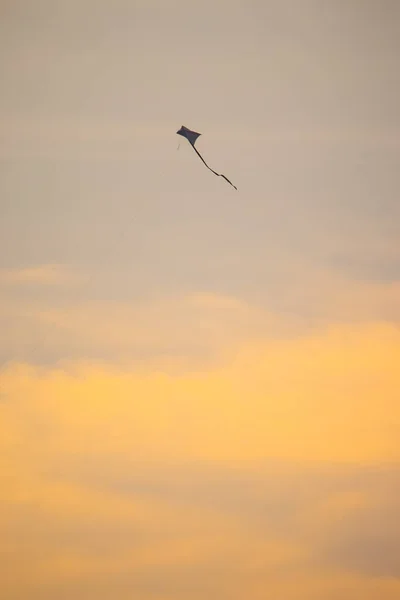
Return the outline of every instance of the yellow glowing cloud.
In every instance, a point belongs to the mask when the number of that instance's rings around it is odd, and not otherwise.
[[[377,325],[361,328],[338,328],[307,338],[251,345],[238,352],[234,361],[199,374],[174,376],[159,372],[143,374],[98,366],[75,366],[70,370],[39,371],[23,366],[11,368],[4,376],[4,388],[17,420],[31,413],[48,427],[48,432],[42,441],[56,448],[88,453],[115,452],[131,456],[141,453],[149,458],[220,460],[251,460],[269,457],[313,461],[389,461],[400,459],[397,427],[400,417],[398,398],[400,386],[400,333],[395,327]]]
[[[173,589],[183,577],[195,577],[198,584],[208,577],[201,573],[221,573],[210,589],[223,598],[263,598],[272,593],[286,600],[306,600],[313,595],[336,599],[362,595],[369,600],[396,599],[399,592],[398,581],[382,578],[379,584],[367,574],[358,574],[312,562],[337,529],[374,506],[375,499],[370,489],[344,489],[317,496],[302,505],[282,489],[282,504],[290,510],[282,528],[270,521],[262,527],[262,515],[252,515],[251,501],[248,509],[238,513],[155,491],[131,487],[131,473],[145,472],[155,465],[167,469],[171,464],[229,469],[233,466],[257,472],[260,459],[283,459],[293,465],[313,464],[329,473],[333,463],[365,464],[400,461],[398,438],[400,374],[400,331],[394,326],[377,323],[368,325],[334,326],[305,336],[288,339],[253,339],[244,344],[243,335],[232,336],[229,351],[197,373],[184,368],[163,370],[162,362],[149,360],[143,364],[108,365],[79,361],[52,367],[37,368],[27,364],[11,364],[2,372],[2,396],[0,428],[0,457],[6,483],[0,503],[1,524],[4,535],[4,593],[19,600],[28,592],[39,597],[42,590],[89,586],[95,596],[102,600],[101,582],[129,581],[136,591],[142,579],[167,578]],[[188,323],[197,309],[209,324],[225,319],[219,331],[220,346],[225,349],[223,332],[229,322],[255,323],[259,317],[240,302],[210,295],[192,295],[177,307],[189,311]],[[149,327],[157,306],[152,307],[142,328],[156,337],[156,327]],[[102,484],[101,473],[124,483],[122,489]],[[97,471],[96,485],[85,479],[85,468]],[[162,336],[180,335],[178,319]],[[110,322],[99,334],[99,342],[113,329]],[[123,314],[115,336],[123,335]],[[97,314],[86,329],[94,332]],[[153,595],[144,591],[139,598],[146,600]],[[253,501],[261,489],[255,487]],[[268,502],[263,509],[268,517]]]
[[[336,599],[362,595],[369,600],[395,600],[400,590],[398,581],[337,570],[312,562],[325,542],[335,534],[344,516],[348,520],[371,507],[371,497],[363,490],[342,490],[312,499],[303,507],[283,489],[282,504],[291,507],[282,530],[271,521],[262,527],[262,514],[252,516],[251,506],[238,514],[198,503],[144,489],[129,489],[130,474],[149,469],[153,462],[165,466],[176,464],[249,468],[263,458],[281,458],[298,465],[309,462],[323,464],[329,473],[332,462],[365,463],[400,460],[397,425],[400,421],[398,401],[400,334],[396,327],[379,324],[360,327],[335,327],[304,338],[247,343],[236,350],[234,360],[225,360],[198,373],[167,374],[148,366],[147,371],[79,362],[52,369],[20,365],[9,366],[2,374],[3,392],[0,451],[7,480],[1,503],[5,574],[3,589],[10,597],[40,596],[44,589],[90,589],[102,600],[102,581],[111,587],[119,581],[130,581],[130,589],[139,590],[143,578],[166,580],[165,589],[180,589],[181,578],[189,577],[195,587],[206,582],[221,598],[263,598],[272,593],[286,600],[306,600],[312,595]],[[102,486],[99,474],[96,486],[85,480],[85,464],[124,483],[126,490]],[[195,302],[215,305],[214,299],[202,297]],[[150,592],[141,591],[142,600],[153,597]],[[181,592],[169,596],[182,599],[186,583]],[[263,508],[268,517],[268,503]],[[71,475],[81,479],[69,481]]]

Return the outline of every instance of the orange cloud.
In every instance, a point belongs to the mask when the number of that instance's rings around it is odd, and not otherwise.
[[[400,334],[396,327],[377,323],[366,326],[333,327],[302,338],[241,343],[234,352],[200,371],[164,372],[156,362],[143,368],[78,362],[40,369],[24,364],[10,365],[2,374],[0,453],[6,484],[0,502],[4,549],[5,593],[19,600],[29,591],[32,597],[50,597],[62,588],[80,600],[90,594],[104,600],[126,581],[126,598],[134,592],[144,600],[162,596],[154,581],[160,581],[167,597],[180,599],[195,588],[225,598],[264,597],[271,592],[285,600],[305,600],[314,595],[340,600],[362,595],[371,600],[398,598],[399,582],[386,577],[377,582],[372,574],[355,572],[344,564],[333,569],[325,546],[362,514],[367,515],[378,506],[373,487],[333,489],[321,494],[317,475],[308,485],[308,494],[291,491],[278,467],[259,470],[265,459],[285,460],[296,471],[308,465],[325,469],[325,477],[335,477],[332,466],[342,464],[352,468],[399,461],[398,428],[400,413],[398,405]],[[233,468],[259,474],[242,485],[250,487],[244,508],[224,509],[224,496],[219,496],[216,475],[192,499],[168,485],[168,468],[183,464],[189,473],[201,464],[205,474],[216,468],[226,473]],[[150,473],[153,464],[166,473],[166,482],[162,492],[132,480],[133,475]],[[224,312],[241,308],[214,298],[196,297],[196,305],[220,305]],[[273,479],[279,501],[275,507],[268,491]],[[88,478],[87,469],[97,472],[95,479]],[[236,492],[227,488],[228,498]]]
[[[337,328],[306,338],[249,345],[238,351],[234,361],[198,374],[182,374],[178,377],[159,372],[138,373],[98,366],[78,365],[69,370],[37,370],[24,366],[11,368],[3,375],[5,392],[17,418],[32,412],[48,427],[48,443],[82,452],[102,451],[129,454],[140,452],[150,458],[162,457],[228,461],[232,460],[245,461],[271,457],[312,461],[327,460],[351,462],[356,461],[392,461],[400,458],[396,424],[400,419],[398,396],[400,385],[400,336],[396,327],[373,325],[361,328]]]
[[[394,578],[385,578],[373,579],[336,570],[327,570],[320,572],[305,569],[289,576],[283,576],[270,581],[265,577],[258,581],[250,581],[246,592],[257,600],[262,600],[269,594],[277,596],[286,600],[307,600],[311,598],[328,598],[332,600],[351,600],[362,597],[368,600],[379,600],[383,598],[387,600],[397,600],[400,590],[400,582]],[[235,598],[242,598],[243,589]]]

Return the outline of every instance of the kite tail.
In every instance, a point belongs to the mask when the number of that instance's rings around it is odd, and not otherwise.
[[[222,174],[219,175],[224,178],[232,187],[234,187],[235,190],[237,190],[237,188],[227,177]]]
[[[194,145],[195,144],[191,144],[194,150],[207,168],[214,174],[217,176],[221,176],[222,177],[233,187],[237,190],[237,187],[224,175],[216,172],[210,167],[209,166],[198,151]]]

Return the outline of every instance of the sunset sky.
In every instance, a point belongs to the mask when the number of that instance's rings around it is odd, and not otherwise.
[[[390,0],[0,0],[0,488],[0,584],[4,600],[396,600],[400,597],[400,67],[400,1]],[[212,167],[232,180],[238,191],[210,173],[176,131],[183,125],[203,133],[195,145]]]

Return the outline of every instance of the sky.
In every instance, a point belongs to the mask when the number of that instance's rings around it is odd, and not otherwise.
[[[394,600],[400,597],[400,527],[398,517],[400,486],[400,187],[399,178],[400,122],[400,4],[395,0],[205,0],[195,3],[179,0],[1,0],[0,7],[0,459],[2,479],[0,498],[0,571],[5,600],[188,600],[264,600],[271,597],[281,600]],[[195,145],[213,169],[225,174],[239,191],[208,171],[185,141],[175,134],[182,124],[202,134]]]

